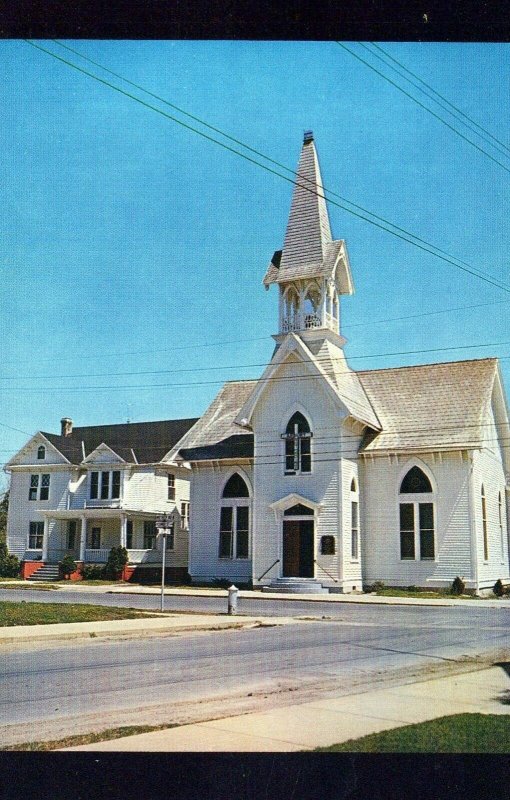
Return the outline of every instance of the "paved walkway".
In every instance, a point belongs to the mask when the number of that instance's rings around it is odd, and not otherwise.
[[[492,667],[487,669],[385,689],[378,689],[361,694],[315,701],[274,710],[231,717],[67,749],[74,750],[108,751],[215,752],[229,751],[246,752],[283,752],[309,750],[408,724],[420,722],[446,715],[469,712],[508,714],[508,706],[502,702],[510,695],[510,678],[502,667]]]
[[[474,603],[478,604],[482,603],[484,607],[510,608],[510,598],[464,599],[458,599],[453,597],[431,598],[426,596],[417,598],[407,597],[381,596],[373,594],[356,593],[350,594],[289,594],[265,592],[249,590],[239,590],[239,598],[247,598],[261,600],[298,601],[305,601],[319,603],[339,603],[393,605],[468,606]],[[150,586],[113,583],[108,585],[89,585],[80,581],[55,584],[57,591],[71,592],[75,591],[95,593],[124,594],[152,594],[159,595],[161,591],[160,586]],[[165,596],[222,597],[227,598],[227,589],[191,587],[173,587],[167,586],[165,590]],[[37,589],[37,583],[32,583],[25,581],[9,581],[9,586],[21,585]]]

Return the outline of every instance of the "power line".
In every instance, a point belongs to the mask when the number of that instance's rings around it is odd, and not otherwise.
[[[314,185],[311,180],[299,174],[294,170],[216,127],[156,94],[133,82],[84,55],[78,51],[54,39],[52,41],[59,46],[79,56],[79,57],[129,85],[143,92],[149,96],[167,105],[180,113],[258,156],[289,173],[296,178],[309,184],[314,192]],[[407,236],[410,236],[423,244],[433,247],[439,253],[455,260],[467,267],[471,268],[470,264],[429,243],[425,240],[390,221],[337,193],[324,187],[322,191],[330,196],[338,198],[364,213],[368,214],[381,222],[394,228]]]
[[[481,134],[476,134],[483,138],[487,137],[488,139],[492,140],[504,150],[496,147],[503,155],[510,154],[510,148],[503,142],[474,120],[431,86],[419,76],[404,65],[385,50],[376,42],[370,42],[371,46],[379,51],[388,59],[395,63],[400,68],[418,81],[432,93],[427,95],[436,102],[434,95],[446,104],[442,106],[446,110],[452,109],[449,113],[453,112],[466,120],[467,124],[481,131]],[[421,91],[422,89],[400,73],[404,78]],[[386,65],[395,70],[390,63]],[[367,50],[366,44],[360,43]],[[375,52],[376,57],[380,58]]]
[[[29,40],[24,40],[26,43],[104,85],[165,117],[187,129],[218,145],[224,149],[242,158],[272,174],[292,184],[297,185],[316,196],[325,198],[332,204],[363,220],[432,255],[439,259],[510,294],[510,287],[477,270],[470,266],[461,266],[460,260],[453,256],[448,258],[440,254],[439,248],[429,243],[425,246],[419,243],[418,238],[414,234],[406,232],[403,236],[370,218],[326,197],[308,186],[284,175],[239,151],[167,113],[86,70]],[[394,227],[398,228],[392,223],[388,223]],[[375,216],[371,212],[365,212]],[[453,257],[457,261],[451,261]]]
[[[226,381],[222,378],[208,381],[174,383],[107,385],[63,386],[11,387],[0,387],[0,392],[16,391],[21,392],[36,392],[40,391],[51,392],[58,392],[67,391],[72,392],[105,390],[110,391],[122,391],[128,389],[138,389],[185,388],[201,386],[220,385],[227,383],[257,383],[260,378],[237,379]],[[269,382],[297,382],[301,380],[315,381],[324,379],[322,375],[304,374],[306,375],[280,376],[273,376],[265,380]],[[418,368],[422,366],[437,366],[437,363],[450,364],[460,363],[457,361],[451,362],[437,362],[433,364],[415,365],[404,367],[390,367],[368,370],[361,370],[357,372],[345,371],[337,373],[338,375],[345,374],[359,375],[368,372],[377,372],[400,369]],[[510,356],[500,356],[497,360],[508,360]],[[303,360],[298,363],[307,363]]]
[[[510,168],[506,166],[495,158],[485,150],[463,134],[441,117],[429,108],[415,97],[400,86],[398,84],[356,53],[347,47],[344,43],[337,41],[336,43],[354,57],[360,61],[410,99],[419,106],[426,111],[461,138],[473,146],[477,150],[486,156],[492,161],[510,174]]]
[[[155,370],[132,371],[97,373],[83,373],[52,375],[36,375],[24,376],[18,375],[10,377],[0,376],[0,380],[12,380],[21,379],[25,380],[40,379],[61,379],[107,377],[125,377],[143,375],[169,374],[238,369],[265,368],[271,365],[272,361],[256,363],[184,368],[178,368]],[[348,360],[353,360],[388,357],[400,355],[411,355],[436,352],[445,352],[454,350],[475,349],[482,347],[496,347],[510,345],[510,341],[460,345],[437,348],[430,348],[414,350],[398,351],[350,356]],[[300,359],[300,363],[318,363],[318,359]],[[331,362],[344,361],[345,355],[331,358]],[[352,370],[348,369],[339,374],[352,374]],[[0,387],[0,390],[7,388],[16,388],[14,387]]]

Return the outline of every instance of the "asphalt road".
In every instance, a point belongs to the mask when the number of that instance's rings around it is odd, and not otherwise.
[[[3,651],[0,672],[0,726],[47,720],[63,731],[68,730],[81,715],[117,715],[139,709],[138,722],[155,719],[149,709],[162,704],[174,710],[205,699],[296,691],[289,701],[304,691],[348,691],[398,672],[401,676],[431,665],[452,664],[455,660],[510,646],[510,609],[483,608],[482,602],[460,607],[357,605],[275,601],[242,600],[242,610],[249,614],[313,615],[317,621],[251,630],[201,633],[182,637],[157,637],[140,640],[96,641]],[[8,590],[0,593],[0,600],[24,599],[45,602],[83,602],[157,609],[158,596],[118,595]],[[220,610],[224,603],[213,598],[172,597],[169,608],[207,611]]]

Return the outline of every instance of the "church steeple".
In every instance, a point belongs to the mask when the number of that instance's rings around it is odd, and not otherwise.
[[[304,138],[295,181],[289,217],[282,250],[275,252],[264,278],[266,289],[273,283],[278,283],[280,293],[279,312],[279,334],[317,329],[327,329],[339,334],[339,294],[352,294],[354,290],[345,243],[341,240],[333,241],[320,169],[312,131],[305,131]]]

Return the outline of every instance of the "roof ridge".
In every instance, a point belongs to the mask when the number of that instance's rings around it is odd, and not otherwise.
[[[494,362],[498,363],[499,361],[498,357],[485,357],[487,358],[471,359],[465,359],[452,361],[434,362],[429,362],[425,364],[418,364],[403,366],[389,367],[385,367],[373,369],[361,370],[353,370],[353,372],[359,376],[370,373],[411,369],[417,369],[434,366],[441,366],[457,364],[477,363],[482,362]]]

